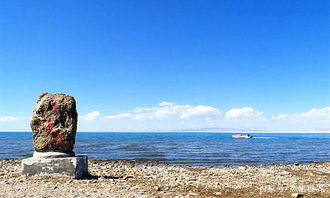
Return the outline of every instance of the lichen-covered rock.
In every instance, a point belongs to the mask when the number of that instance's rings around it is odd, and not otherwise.
[[[64,152],[68,153],[73,151],[75,140],[75,136],[77,128],[77,117],[76,104],[75,99],[71,96],[63,94],[56,94],[42,93],[37,101],[33,111],[31,123],[30,122],[33,133],[33,139],[34,147],[35,151],[42,152]]]

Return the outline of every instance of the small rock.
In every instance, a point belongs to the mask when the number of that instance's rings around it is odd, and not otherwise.
[[[303,198],[303,194],[295,193],[293,193],[292,192],[291,197],[298,198]]]
[[[242,166],[238,167],[239,170],[246,170],[246,167]]]
[[[127,176],[124,178],[125,180],[130,179],[135,177],[132,176]]]
[[[69,180],[65,183],[68,184],[72,183],[72,180]]]

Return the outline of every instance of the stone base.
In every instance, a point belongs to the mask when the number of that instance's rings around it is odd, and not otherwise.
[[[50,158],[41,158],[35,157],[24,159],[22,161],[22,174],[26,176],[41,175],[50,175],[48,174],[54,175],[69,176],[77,179],[84,178],[88,173],[88,156],[75,156],[73,157]]]

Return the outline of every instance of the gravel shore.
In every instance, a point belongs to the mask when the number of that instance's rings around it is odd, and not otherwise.
[[[158,164],[157,162],[149,161],[145,162],[129,160],[117,161],[101,161],[89,160],[89,171],[90,175],[87,179],[77,180],[61,176],[35,176],[27,178],[22,176],[20,172],[21,164],[21,160],[15,159],[4,159],[0,161],[0,197],[23,197],[116,197],[212,197],[236,198],[249,197],[257,198],[292,197],[300,197],[294,193],[302,194],[303,197],[320,198],[330,197],[330,162],[302,164],[245,166],[220,168],[212,167],[207,167],[173,166]]]

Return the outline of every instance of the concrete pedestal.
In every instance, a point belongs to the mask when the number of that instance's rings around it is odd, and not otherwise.
[[[88,156],[76,156],[66,157],[48,158],[44,158],[39,155],[34,155],[34,157],[23,159],[22,164],[22,174],[26,176],[41,175],[60,175],[69,176],[77,179],[82,178],[86,176],[88,172]]]

